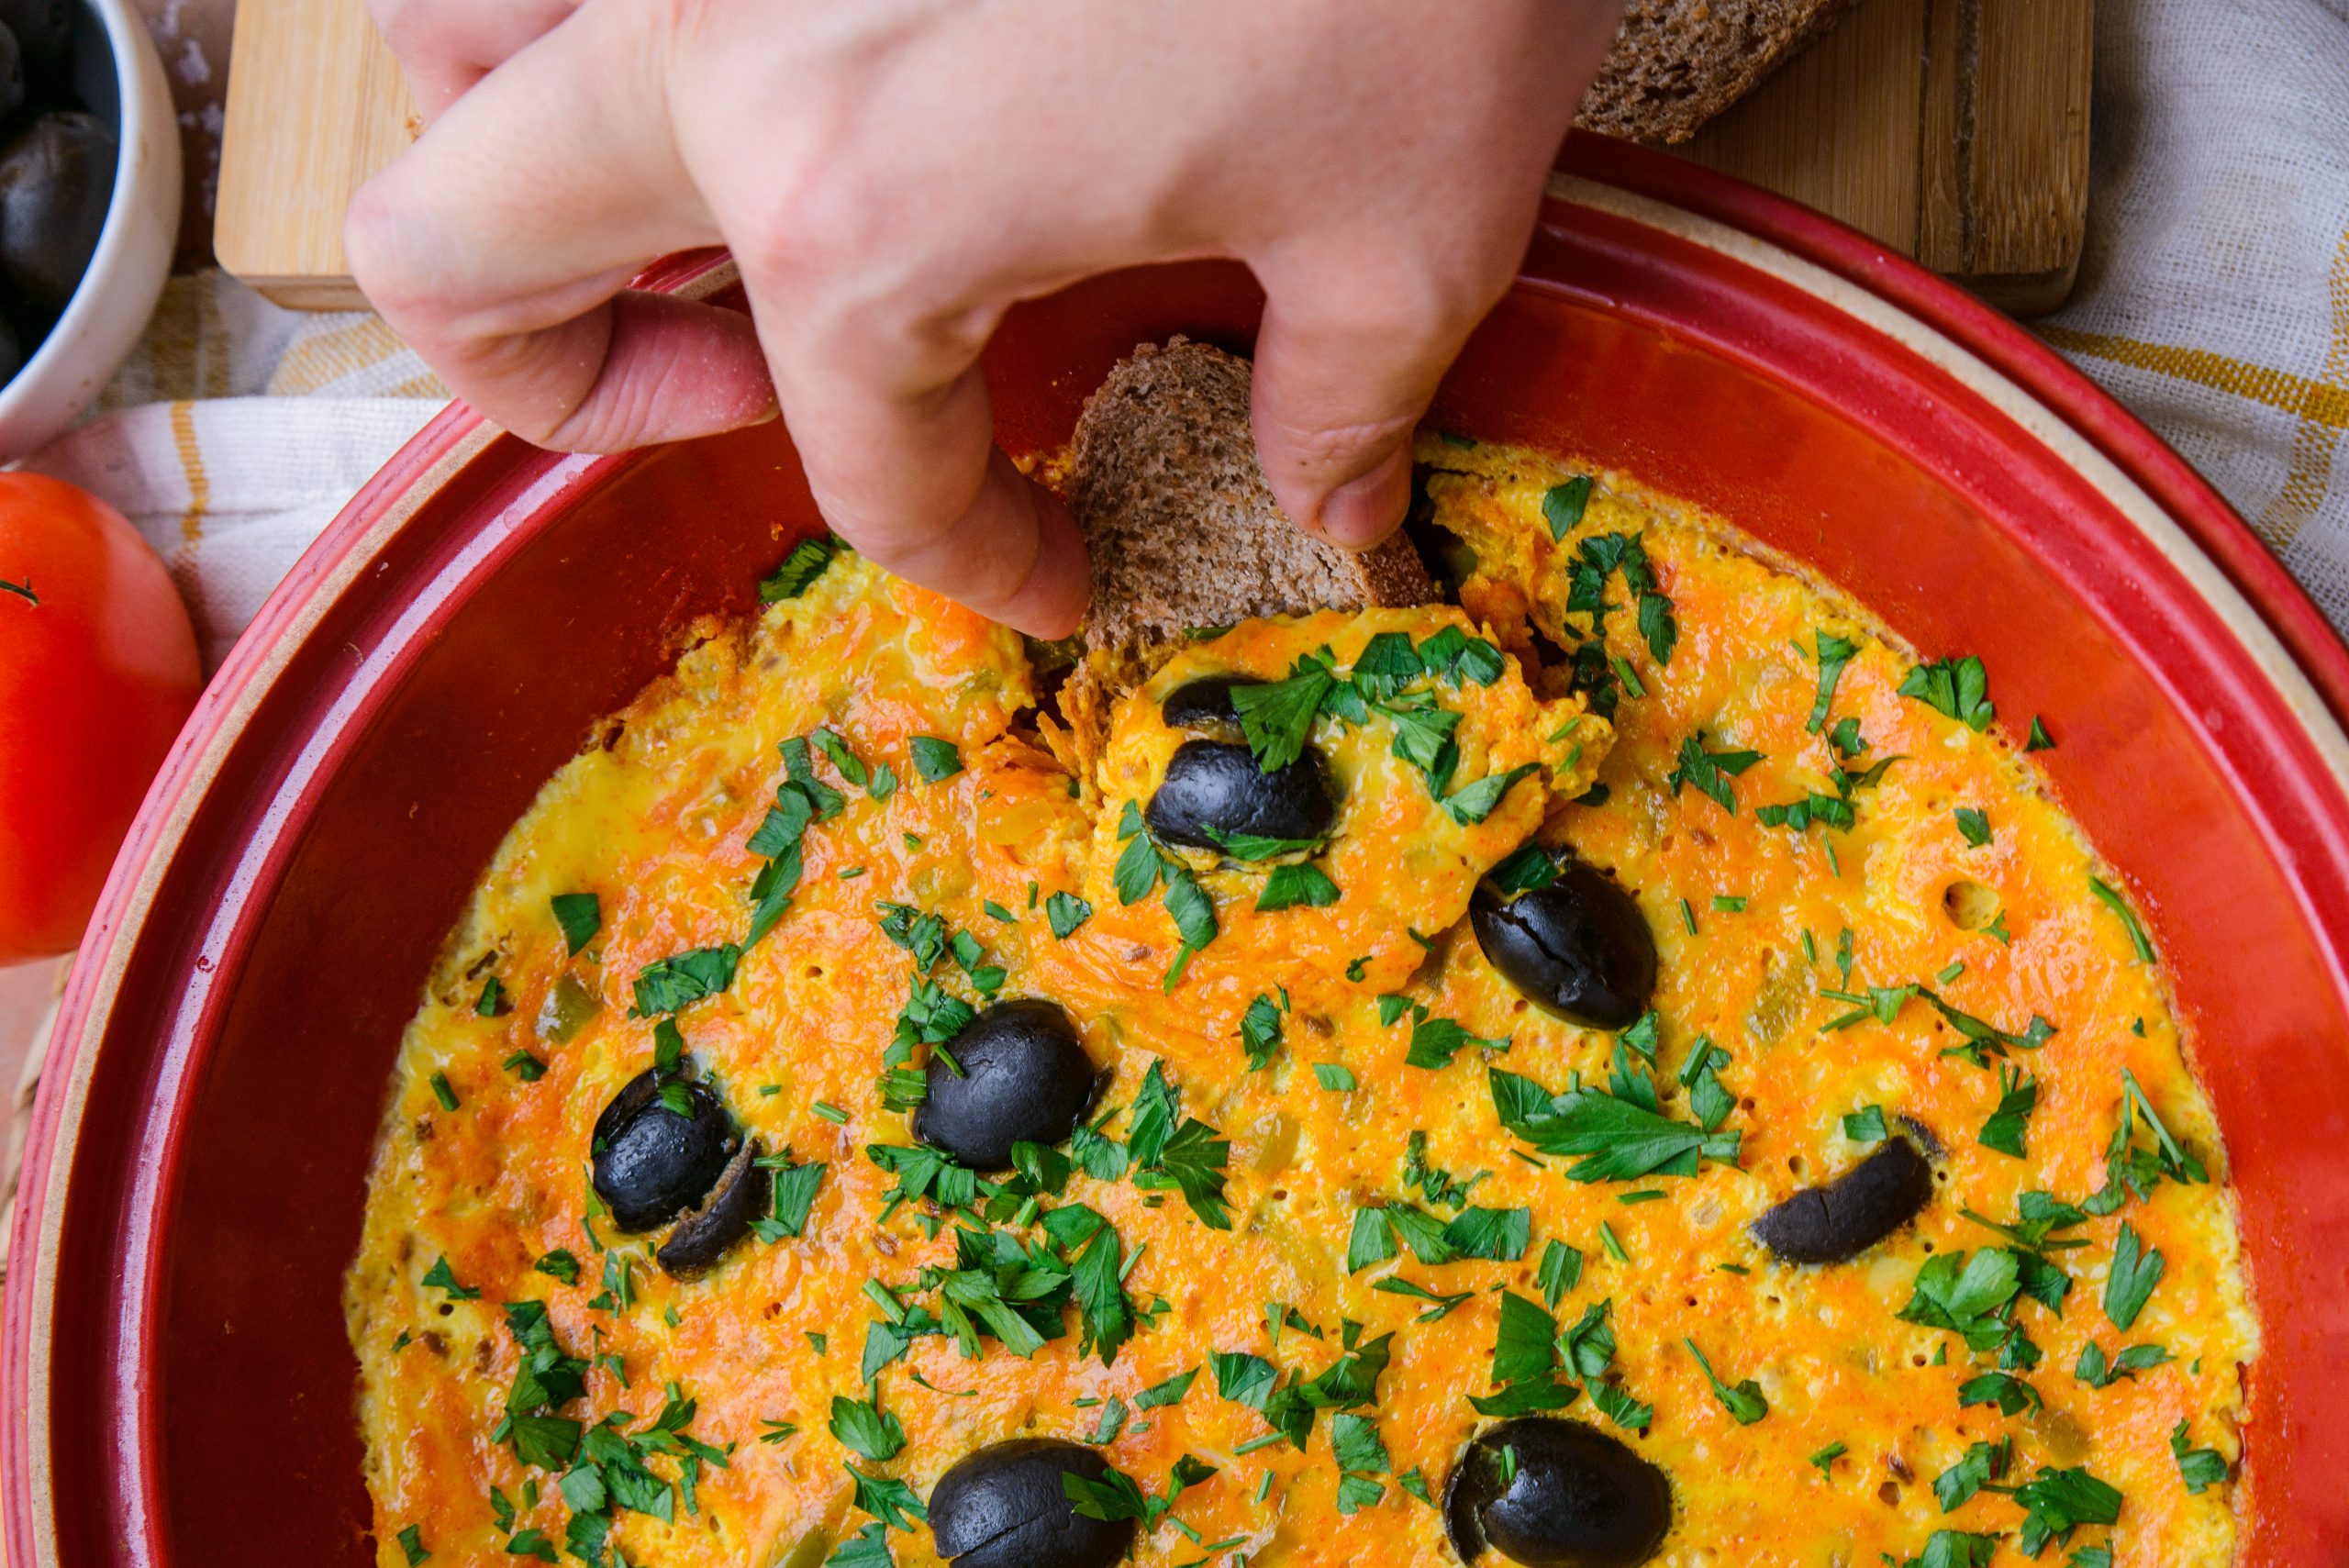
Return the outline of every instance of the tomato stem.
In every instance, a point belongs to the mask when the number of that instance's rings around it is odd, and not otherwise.
[[[5,591],[20,596],[32,606],[38,607],[40,602],[28,578],[21,584],[0,578],[0,591]]]

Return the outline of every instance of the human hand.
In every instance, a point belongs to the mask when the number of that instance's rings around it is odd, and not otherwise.
[[[996,452],[978,353],[1009,306],[1107,270],[1179,258],[1228,255],[1246,262],[1268,294],[1256,349],[1252,421],[1268,483],[1291,518],[1339,544],[1364,548],[1393,530],[1408,500],[1408,437],[1444,368],[1516,272],[1550,161],[1614,28],[1621,0],[373,0],[435,123],[353,202],[346,234],[354,272],[378,308],[461,395],[517,435],[556,449],[620,450],[785,416],[827,521],[878,563],[1040,637],[1072,631],[1087,597],[1083,542],[1066,512]],[[732,248],[751,316],[625,290],[626,280],[661,253],[714,243]]]

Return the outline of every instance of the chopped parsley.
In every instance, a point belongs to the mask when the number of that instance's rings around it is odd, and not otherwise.
[[[1763,753],[1750,750],[1711,751],[1704,745],[1701,732],[1684,738],[1678,755],[1679,765],[1666,775],[1675,795],[1685,783],[1711,798],[1732,817],[1738,809],[1731,780],[1765,759]]]
[[[1856,643],[1820,628],[1815,634],[1815,659],[1820,670],[1816,695],[1806,722],[1806,732],[1815,734],[1820,732],[1829,715],[1835,689],[1843,670],[1857,650]]]
[[[1508,1049],[1509,1037],[1476,1037],[1454,1020],[1424,1015],[1415,1021],[1405,1064],[1431,1071],[1449,1066],[1462,1049],[1472,1044],[1497,1051]]]
[[[2124,926],[2139,962],[2151,964],[2156,961],[2156,952],[2141,921],[2119,891],[2099,878],[2092,876],[2088,879],[2090,891],[2099,900],[2111,909]]]
[[[2182,1418],[2169,1433],[2168,1443],[2189,1495],[2199,1495],[2212,1486],[2225,1484],[2228,1474],[2228,1464],[2223,1455],[2211,1449],[2190,1449],[2188,1437],[2189,1422]]]
[[[1842,1119],[1842,1129],[1846,1138],[1855,1142],[1867,1143],[1881,1141],[1888,1136],[1888,1129],[1881,1106],[1869,1105],[1855,1112],[1846,1114]]]
[[[1915,699],[1978,732],[1986,729],[1994,716],[1994,706],[1987,696],[1987,673],[1979,657],[1968,655],[1959,658],[1936,661],[1912,667],[1898,689],[1899,695]]]
[[[1339,901],[1341,891],[1328,875],[1308,862],[1274,866],[1255,906],[1257,910],[1270,913],[1300,905],[1323,908]]]
[[[1757,1383],[1748,1378],[1733,1386],[1724,1385],[1703,1352],[1692,1339],[1684,1337],[1684,1342],[1698,1361],[1717,1399],[1739,1425],[1750,1425],[1762,1419],[1768,1414],[1769,1407]]]
[[[1352,1093],[1359,1087],[1355,1074],[1343,1064],[1335,1062],[1314,1062],[1313,1070],[1319,1085],[1326,1091],[1340,1093]]]
[[[1996,1110],[1981,1129],[1977,1140],[1981,1145],[2018,1159],[2025,1158],[2025,1135],[2027,1121],[2036,1108],[2040,1086],[2037,1079],[2003,1066],[2000,1070],[2001,1096]]]
[[[1045,910],[1050,929],[1056,939],[1064,940],[1091,917],[1093,911],[1091,905],[1082,897],[1064,892],[1055,892],[1045,902]]]
[[[2144,1249],[2141,1236],[2125,1222],[2119,1231],[2103,1293],[2102,1305],[2106,1317],[2117,1329],[2126,1332],[2133,1325],[2165,1270],[2165,1260],[2160,1251]]]
[[[1553,542],[1562,542],[1566,535],[1582,521],[1595,484],[1593,476],[1580,473],[1545,491],[1540,507]]]
[[[935,784],[962,772],[964,766],[958,749],[953,742],[934,736],[918,735],[911,738],[910,749],[913,764],[918,777],[925,783]]]
[[[1991,842],[1993,837],[1986,811],[1973,807],[1960,806],[1954,809],[1953,815],[1960,833],[1968,844],[1975,847],[1984,847]]]
[[[552,915],[565,940],[569,955],[575,956],[600,932],[602,922],[599,895],[594,893],[566,893],[552,895],[550,901]]]
[[[771,604],[798,597],[827,569],[841,548],[839,541],[829,534],[800,540],[772,574],[761,581],[758,591],[761,601]]]
[[[697,1000],[726,991],[732,984],[742,950],[731,942],[685,951],[649,964],[640,971],[633,984],[634,1003],[630,1016],[648,1017],[672,1014]]]
[[[778,1154],[760,1156],[755,1163],[770,1171],[771,1184],[768,1215],[753,1222],[752,1229],[761,1240],[773,1244],[802,1235],[827,1170],[822,1162],[794,1163],[788,1148]]]
[[[2109,1357],[2101,1346],[2092,1340],[2084,1345],[2075,1366],[2075,1378],[2092,1388],[2102,1389],[2120,1380],[2166,1363],[2170,1359],[2168,1351],[2161,1345],[2147,1343],[2126,1347],[2116,1356]]]
[[[1249,1072],[1261,1071],[1269,1065],[1282,1040],[1281,1010],[1269,995],[1259,995],[1251,1001],[1241,1020],[1239,1030],[1246,1053]]]
[[[1642,1070],[1629,1065],[1619,1042],[1610,1092],[1578,1086],[1554,1095],[1532,1080],[1494,1069],[1489,1073],[1491,1094],[1501,1123],[1543,1153],[1581,1156],[1564,1173],[1575,1182],[1633,1181],[1651,1174],[1694,1176],[1704,1160],[1735,1165],[1742,1135],[1736,1131],[1712,1132],[1661,1113],[1653,1083]]]

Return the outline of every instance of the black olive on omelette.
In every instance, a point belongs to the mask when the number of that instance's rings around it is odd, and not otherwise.
[[[1313,1564],[1397,1562],[1918,1563],[2227,1563],[2239,1539],[2241,1370],[2257,1346],[2217,1135],[2160,977],[2106,871],[1984,713],[1976,673],[1908,657],[1855,606],[1763,560],[1728,527],[1526,453],[1430,441],[1433,513],[1476,557],[1459,604],[1260,618],[1169,646],[1115,703],[1088,766],[1041,721],[1019,640],[841,554],[809,546],[764,615],[710,633],[548,786],[484,877],[406,1038],[347,1294],[381,1561],[510,1561],[509,1552],[667,1565],[993,1562],[986,1518],[1052,1537],[1074,1562]],[[664,1273],[593,1179],[597,1115],[661,1060],[663,1026],[683,1046],[663,1083],[707,1089],[738,1140],[694,1202],[756,1142],[763,1213],[693,1278]],[[1100,1084],[981,1171],[916,1136],[942,1056],[1003,1002],[1053,1004]],[[1473,910],[1529,896],[1580,865],[1633,906],[1654,952],[1644,1012],[1612,1029],[1553,1014],[1554,994],[1489,956]],[[1175,751],[1200,738],[1245,747],[1261,768],[1318,756],[1333,811],[1320,834],[1164,842],[1146,817]],[[1841,1229],[1813,1262],[1774,1253],[1768,1215],[1910,1159],[1898,1219]],[[1181,694],[1222,679],[1273,695],[1201,716]],[[1060,1508],[1007,1454],[1059,1453]],[[590,895],[599,923],[575,943],[551,900]],[[1964,883],[1992,908],[1961,926],[1945,894]],[[514,1006],[478,1011],[484,955]]]
[[[1635,1568],[1652,1558],[1672,1523],[1672,1494],[1668,1478],[1623,1442],[1584,1422],[1542,1416],[1520,1416],[1485,1430],[1464,1451],[1447,1485],[1443,1506],[1450,1539],[1463,1561],[1474,1562],[1489,1546],[1503,1558],[1537,1568]]]
[[[1125,1555],[1135,1532],[1131,1518],[1104,1518],[1080,1511],[1064,1476],[1097,1486],[1106,1485],[1110,1469],[1097,1448],[1063,1440],[1019,1439],[985,1448],[957,1462],[940,1478],[929,1502],[936,1550],[961,1568],[1107,1568]]]
[[[1067,1140],[1094,1100],[1098,1078],[1065,1011],[1049,1001],[1029,998],[992,1004],[952,1037],[951,1043],[933,1048],[924,1073],[924,1093],[911,1120],[911,1132],[921,1141],[942,1151],[971,1169],[992,1173],[1010,1170],[1018,1144],[1058,1145]]]

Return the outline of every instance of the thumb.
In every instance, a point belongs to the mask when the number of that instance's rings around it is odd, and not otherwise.
[[[1256,345],[1251,418],[1267,484],[1286,515],[1308,533],[1350,549],[1368,549],[1398,527],[1409,502],[1411,433],[1469,332],[1506,285],[1508,268],[1470,288],[1452,287],[1425,270],[1384,260],[1371,270],[1351,260],[1257,267],[1269,295]]]

